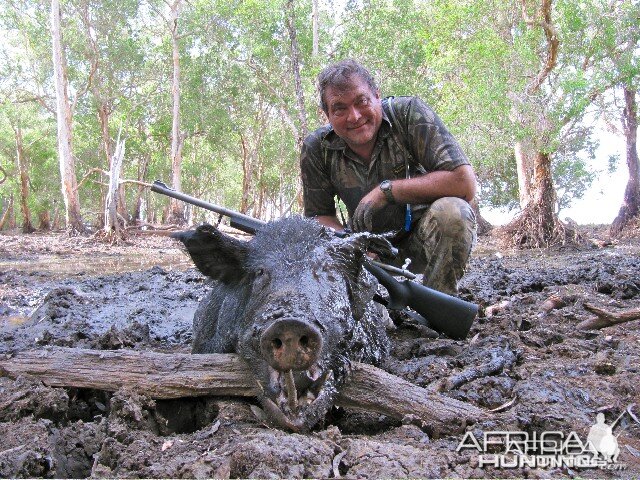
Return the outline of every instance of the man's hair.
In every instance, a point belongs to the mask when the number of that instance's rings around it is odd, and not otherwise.
[[[328,114],[328,106],[325,99],[325,92],[328,87],[332,87],[342,91],[346,89],[351,83],[354,76],[358,77],[366,83],[370,88],[374,92],[378,91],[378,87],[373,77],[368,70],[356,61],[352,59],[346,59],[328,66],[319,73],[317,81],[321,107],[324,112]]]

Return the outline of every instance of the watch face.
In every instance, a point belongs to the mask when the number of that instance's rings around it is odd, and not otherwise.
[[[387,200],[390,204],[394,204],[395,202],[392,191],[392,184],[390,180],[384,180],[384,181],[380,183],[379,187],[384,194]]]

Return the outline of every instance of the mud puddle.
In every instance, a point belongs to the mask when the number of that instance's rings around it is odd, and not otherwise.
[[[133,254],[117,254],[95,253],[93,254],[76,254],[63,256],[57,255],[40,255],[30,258],[0,259],[0,271],[14,270],[29,274],[36,273],[57,280],[72,276],[94,276],[146,270],[154,266],[183,270],[190,268],[191,264],[186,256],[182,253],[150,254],[137,253]]]
[[[576,326],[593,315],[583,308],[586,302],[617,312],[640,308],[640,257],[635,239],[628,246],[508,253],[485,247],[475,254],[462,285],[462,297],[481,304],[481,314],[466,341],[427,337],[419,325],[406,324],[391,331],[394,352],[384,369],[420,386],[440,389],[442,394],[484,408],[487,416],[457,435],[442,436],[427,427],[354,410],[334,409],[325,422],[309,434],[300,435],[267,428],[255,417],[251,400],[216,398],[155,401],[138,392],[124,390],[111,394],[93,390],[52,388],[27,378],[0,378],[0,477],[87,478],[161,478],[316,478],[444,477],[463,478],[637,478],[640,474],[640,426],[634,418],[640,417],[640,320],[598,330],[580,331]],[[155,266],[143,270],[54,278],[39,271],[0,270],[0,309],[13,323],[0,324],[0,354],[52,345],[98,349],[129,349],[188,352],[193,311],[208,288],[203,277],[191,269]],[[607,425],[614,423],[619,452],[614,468],[605,469],[537,463],[517,464],[518,454],[503,457],[512,464],[487,463],[476,448],[457,448],[472,436],[480,445],[488,432],[510,432],[534,438],[547,432],[566,437],[573,433],[584,442],[601,412]],[[60,254],[74,245],[47,239],[48,253],[30,243],[23,249],[5,239],[5,251],[31,256]],[[172,245],[149,243],[134,252],[171,254]],[[508,438],[490,444],[488,454],[500,454]],[[561,299],[548,308],[550,297]]]

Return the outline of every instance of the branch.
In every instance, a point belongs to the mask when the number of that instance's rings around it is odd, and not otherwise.
[[[501,372],[513,366],[517,360],[516,353],[508,349],[497,351],[491,351],[491,360],[479,366],[475,366],[462,371],[445,379],[441,382],[437,383],[434,388],[444,391],[456,389],[463,385],[471,382],[477,379],[499,374]]]
[[[80,187],[92,174],[96,173],[100,173],[110,177],[110,172],[99,168],[93,168],[88,170],[77,185],[76,192]],[[128,183],[141,185],[150,188],[152,185],[152,183],[137,180],[129,179],[120,179],[118,184],[123,184]],[[101,185],[106,186],[105,183],[94,181]]]
[[[165,225],[160,225],[152,224],[147,222],[139,221],[135,221],[137,222],[124,228],[128,231],[136,229],[136,233],[149,234],[153,233],[156,234],[168,234],[173,232],[181,228],[181,227],[175,224]],[[142,230],[143,227],[148,228],[148,230]]]
[[[590,304],[584,304],[584,308],[592,313],[597,314],[596,318],[586,320],[577,325],[577,328],[581,330],[600,329],[635,320],[640,319],[640,309],[629,310],[622,312],[610,312]]]
[[[27,92],[29,96],[22,97],[18,96],[12,103],[16,104],[29,103],[35,102],[42,106],[46,110],[54,114],[55,110],[48,105],[43,97],[44,96],[37,95]]]
[[[521,5],[522,15],[526,24],[533,27],[538,26],[542,28],[548,43],[546,60],[542,68],[533,81],[528,86],[526,90],[527,94],[531,95],[537,91],[557,64],[559,41],[556,29],[553,25],[551,16],[552,0],[542,0],[541,10],[535,19],[529,16],[526,11],[526,0],[521,0]]]
[[[92,168],[86,173],[78,183],[76,187],[76,191],[78,191],[82,184],[87,180],[89,176],[95,173],[100,173],[108,176],[109,172],[105,170],[98,168]]]
[[[130,183],[131,184],[135,184],[150,188],[152,185],[152,183],[129,179],[120,179],[118,184],[126,184]]]
[[[237,62],[246,64],[254,73],[261,82],[274,97],[278,101],[280,113],[282,114],[282,119],[290,128],[295,138],[299,138],[299,131],[294,122],[291,116],[285,107],[285,104],[281,96],[272,85],[273,81],[264,76],[260,69],[260,66],[253,61],[250,57],[247,61],[240,60],[236,60]]]
[[[85,3],[82,7],[80,14],[81,20],[86,30],[86,34],[93,53],[93,58],[90,59],[90,69],[86,83],[76,94],[71,105],[71,111],[75,112],[78,101],[89,91],[93,83],[93,80],[98,68],[99,59],[96,42],[91,36],[90,32],[91,28],[91,23],[89,16],[87,5]]]

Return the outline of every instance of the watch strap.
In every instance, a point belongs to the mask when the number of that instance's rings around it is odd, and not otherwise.
[[[380,188],[384,194],[387,200],[390,204],[396,204],[395,199],[392,192],[392,184],[389,180],[385,180],[380,184]]]

